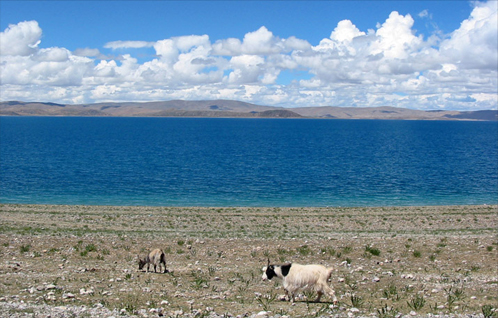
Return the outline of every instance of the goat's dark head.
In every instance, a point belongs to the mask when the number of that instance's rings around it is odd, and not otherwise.
[[[263,268],[263,274],[262,279],[265,280],[270,280],[274,277],[276,276],[275,270],[275,266],[270,264],[270,261],[268,257],[268,262],[267,266]]]

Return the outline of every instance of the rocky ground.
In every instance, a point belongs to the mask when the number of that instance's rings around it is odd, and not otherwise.
[[[130,316],[147,317],[399,317],[498,317],[498,206],[389,207],[385,208],[204,208],[14,205],[0,205],[0,317],[112,317]],[[302,292],[294,305],[283,300],[284,293],[279,280],[261,281],[261,270],[269,258],[274,263],[317,263],[335,268],[330,282],[340,301],[335,307],[325,295],[320,303],[310,302],[315,296],[309,292]],[[137,258],[153,248],[165,250],[169,273],[148,273],[138,270]]]

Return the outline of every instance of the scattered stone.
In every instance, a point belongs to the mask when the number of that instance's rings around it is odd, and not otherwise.
[[[65,299],[70,299],[75,298],[75,295],[72,293],[67,293],[63,294],[62,298]]]
[[[81,295],[93,295],[94,292],[93,289],[89,289],[81,288],[79,292],[80,292]]]
[[[260,312],[255,315],[251,316],[253,318],[267,318],[269,317],[271,312],[263,311]]]

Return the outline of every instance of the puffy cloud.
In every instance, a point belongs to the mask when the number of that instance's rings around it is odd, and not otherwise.
[[[0,33],[0,55],[11,55],[28,56],[36,51],[37,47],[39,44],[42,33],[41,29],[36,21],[24,21],[26,22],[21,22],[16,25],[10,25],[5,31]]]
[[[145,78],[153,79],[172,86],[190,84],[194,85],[202,83],[210,83],[222,80],[223,74],[223,66],[227,62],[215,56],[211,56],[211,44],[207,35],[198,36],[193,35],[191,36],[185,36],[162,40],[155,43],[154,47],[159,58],[147,63],[141,68],[142,74]]]
[[[356,37],[360,36],[365,35],[365,33],[360,31],[350,20],[344,20],[339,22],[337,26],[331,34],[330,38],[333,40],[340,42],[344,42],[345,41],[350,42]]]
[[[498,105],[497,38],[497,1],[475,2],[471,13],[454,32],[444,35],[437,31],[425,38],[415,32],[413,16],[393,12],[373,29],[361,30],[350,20],[339,21],[327,37],[314,46],[304,39],[294,37],[280,38],[263,26],[244,35],[241,39],[231,38],[211,42],[208,35],[193,35],[159,39],[155,42],[137,41],[115,41],[104,44],[104,48],[121,51],[119,57],[104,56],[99,49],[83,48],[72,52],[62,47],[39,48],[43,32],[36,21],[23,22],[10,26],[1,34],[0,76],[3,100],[48,100],[56,102],[76,103],[106,101],[138,101],[178,99],[235,99],[265,105],[304,106],[328,105],[343,106],[394,106],[425,109],[496,109]],[[153,47],[156,55],[148,61],[140,62],[133,54],[133,48]],[[430,13],[424,10],[417,16],[431,19]],[[305,74],[289,81],[289,74]]]
[[[54,47],[56,48],[44,49],[39,50],[37,54],[33,56],[33,60],[40,62],[64,62],[68,60],[70,55],[70,53],[67,49],[60,48]]]
[[[498,20],[498,1],[489,1],[485,3],[477,2],[469,18],[462,22],[459,29],[455,30],[451,35],[451,37],[442,42],[440,46],[443,57],[447,60],[459,63],[462,68],[498,69],[498,34],[497,30]]]
[[[239,55],[268,55],[288,52],[292,50],[305,50],[310,48],[310,45],[307,41],[291,37],[287,39],[281,39],[272,35],[274,34],[265,27],[263,26],[256,31],[247,33],[241,42],[239,39],[231,38],[224,40],[220,40],[213,44],[213,53],[217,55],[226,55],[230,56]]]
[[[413,18],[409,15],[405,16],[400,15],[398,12],[392,12],[389,17],[376,32],[377,39],[371,45],[371,54],[375,55],[381,53],[387,58],[392,58],[403,59],[407,58],[410,53],[417,50],[422,41],[421,37],[416,37],[413,33],[412,27],[414,22]]]
[[[1,61],[1,73],[2,85],[6,84],[27,85],[55,86],[79,85],[88,72],[91,72],[93,61],[87,58],[72,55],[66,49],[56,48],[50,48],[48,49],[40,49],[37,53],[30,56],[12,56],[2,57]]]
[[[279,47],[275,45],[276,40],[272,33],[266,27],[262,27],[254,32],[250,32],[245,35],[242,44],[242,51],[246,54],[268,54],[277,53],[280,51]]]
[[[233,84],[255,83],[258,81],[258,77],[262,75],[264,71],[265,61],[262,57],[254,55],[243,55],[239,56],[235,56],[231,58],[230,63],[231,66],[234,70],[229,74],[228,79],[228,83]]]
[[[210,45],[209,36],[207,35],[198,36],[196,35],[193,35],[189,36],[184,36],[172,38],[175,40],[177,48],[181,51],[185,52],[188,51],[193,48],[196,47],[196,48],[201,47],[209,48],[211,44]]]

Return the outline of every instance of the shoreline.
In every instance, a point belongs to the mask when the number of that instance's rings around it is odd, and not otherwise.
[[[460,205],[361,207],[195,207],[77,205],[10,204],[0,204],[1,218],[5,221],[11,221],[20,226],[39,224],[43,229],[38,232],[47,232],[65,230],[72,232],[117,232],[126,233],[141,232],[144,227],[151,233],[161,233],[168,236],[197,234],[214,238],[224,237],[245,238],[251,237],[262,238],[276,237],[284,239],[299,237],[319,237],[324,234],[333,235],[348,233],[383,235],[416,235],[459,232],[473,234],[498,232],[498,205]],[[112,219],[122,218],[135,224],[140,221],[140,230],[130,227],[132,223],[108,224],[98,215],[112,215]],[[49,222],[56,215],[59,222],[55,225]],[[204,221],[209,217],[211,225],[207,230]],[[292,220],[285,228],[282,222],[273,221]],[[231,224],[245,225],[242,229]],[[409,223],[406,218],[412,218]],[[170,219],[175,218],[174,224]]]
[[[31,314],[58,317],[71,314],[76,317],[100,316],[167,317],[296,317],[356,317],[400,315],[404,317],[465,317],[470,314],[482,317],[483,309],[496,310],[498,279],[498,206],[453,206],[333,208],[141,207],[64,205],[32,205],[0,204],[0,316],[25,317]],[[330,283],[339,298],[339,304],[335,308],[325,296],[322,303],[310,303],[311,294],[301,293],[295,305],[279,300],[284,293],[280,281],[262,282],[261,270],[269,257],[272,263],[316,263],[335,268]],[[162,248],[165,252],[169,274],[155,274],[138,271],[137,255],[143,255],[153,248]]]

